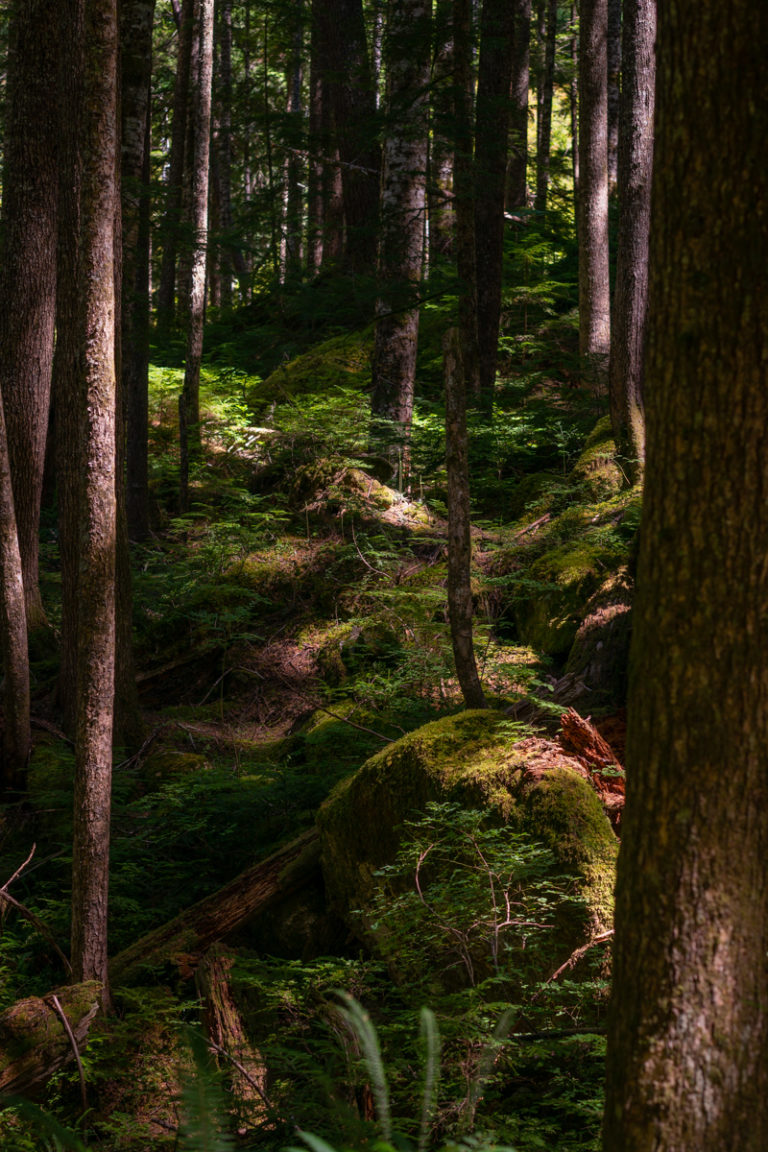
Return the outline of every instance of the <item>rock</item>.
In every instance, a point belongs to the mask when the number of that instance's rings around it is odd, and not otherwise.
[[[571,484],[579,490],[580,499],[594,503],[605,500],[617,494],[624,484],[624,477],[616,461],[616,451],[609,415],[600,419],[587,439],[584,448],[570,474]]]
[[[404,833],[403,821],[425,811],[429,801],[456,801],[466,808],[482,809],[512,830],[525,832],[552,851],[557,873],[572,875],[585,904],[577,925],[571,920],[558,941],[560,952],[577,946],[593,933],[610,927],[617,841],[583,767],[553,742],[536,737],[520,738],[504,714],[488,711],[470,711],[425,725],[369,759],[355,775],[338,786],[321,809],[318,818],[322,867],[330,909],[344,919],[354,934],[376,952],[377,939],[371,915],[379,882],[375,871],[393,862]]]

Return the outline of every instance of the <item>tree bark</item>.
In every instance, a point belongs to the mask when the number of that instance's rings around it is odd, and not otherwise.
[[[180,467],[180,508],[183,513],[188,507],[189,462],[201,453],[199,389],[205,313],[206,266],[213,55],[213,0],[193,0],[190,57],[190,78],[187,143],[185,147],[186,165],[186,216],[191,232],[191,247],[184,279],[185,298],[183,304],[186,327],[186,357],[184,385],[179,401]]]
[[[384,145],[378,273],[380,290],[376,305],[376,320],[372,372],[372,415],[375,421],[391,422],[394,441],[388,453],[394,461],[401,452],[401,479],[407,477],[409,469],[409,446],[418,337],[419,311],[415,298],[422,273],[427,153],[431,26],[431,0],[391,0],[386,45],[388,126]]]
[[[620,140],[620,103],[622,64],[622,0],[608,0],[607,63],[608,78],[607,99],[607,135],[608,181],[609,197],[617,193]]]
[[[479,393],[479,362],[477,308],[477,270],[475,232],[473,146],[472,116],[473,106],[472,25],[472,0],[453,0],[454,70],[454,178],[456,235],[455,239],[457,272],[459,285],[458,316],[465,395],[476,399]]]
[[[295,21],[287,80],[288,94],[286,129],[288,148],[285,169],[286,180],[283,279],[296,281],[301,277],[303,197],[303,184],[305,179],[300,151],[304,144],[302,98],[304,26],[303,0],[297,0],[294,16]]]
[[[619,158],[619,216],[616,279],[613,309],[609,386],[612,424],[619,461],[629,483],[641,480],[644,464],[644,420],[643,385],[648,283],[648,256],[653,158],[653,126],[655,79],[656,0],[625,0],[623,43],[621,126]]]
[[[548,0],[546,7],[546,17],[543,48],[543,69],[538,107],[536,178],[535,211],[543,215],[546,213],[550,168],[552,116],[558,9],[557,0]],[[545,9],[542,2],[542,14]]]
[[[578,27],[579,21],[577,5],[574,1],[571,6],[570,24],[571,38],[570,50],[571,58],[571,79],[569,87],[569,96],[571,131],[572,170],[574,213],[578,221],[578,197],[580,170],[579,164],[578,129],[578,73],[579,39]]]
[[[116,0],[86,0],[83,117],[80,128],[82,162],[80,251],[78,285],[80,300],[79,333],[86,402],[82,414],[85,443],[78,586],[77,709],[75,740],[72,906],[72,966],[75,981],[98,980],[104,985],[104,998],[107,1002],[107,911],[115,645],[116,469],[115,282],[115,224],[118,208],[118,20]]]
[[[3,273],[0,282],[0,385],[4,401],[11,472],[28,623],[31,629],[46,623],[39,587],[38,568],[39,528],[51,386],[56,298],[56,249],[58,188],[56,91],[58,51],[55,23],[44,0],[14,0],[10,16],[2,211],[3,229],[2,258]]]
[[[505,187],[509,130],[510,95],[515,7],[506,0],[485,0],[482,7],[476,107],[475,156],[475,229],[477,272],[477,312],[480,404],[488,411],[492,410],[496,371],[501,304]]]
[[[512,211],[527,207],[528,123],[530,71],[530,46],[531,0],[516,0],[515,6],[511,87],[510,92],[510,136],[507,178],[507,210]]]
[[[150,106],[150,93],[152,66],[152,35],[155,0],[121,0],[121,73],[122,153],[121,176],[122,226],[121,362],[122,391],[126,420],[126,503],[128,527],[132,540],[145,540],[149,529],[148,445],[148,388],[150,307],[149,290],[150,200],[149,196]]]
[[[768,359],[768,232],[762,225],[768,206],[765,136],[768,114],[764,77],[768,8],[739,0],[725,7],[714,0],[672,0],[659,6],[657,95],[646,382],[647,461],[631,663],[626,808],[618,874],[614,982],[607,1061],[608,1085],[604,1133],[605,1152],[733,1152],[762,1152],[768,1141],[768,653],[765,643],[768,537],[765,498],[768,482],[766,363]]]
[[[166,334],[173,326],[176,314],[176,281],[178,250],[178,236],[181,220],[184,181],[190,75],[190,59],[193,0],[183,0],[179,22],[177,62],[174,89],[171,146],[166,187],[166,204],[162,229],[162,243],[163,251],[156,307],[157,325]]]
[[[467,708],[484,708],[486,704],[478,672],[473,645],[473,600],[471,584],[471,539],[469,473],[467,445],[466,398],[459,331],[455,328],[448,331],[443,344],[446,417],[446,442],[448,525],[448,608],[454,658],[457,674]]]
[[[307,270],[312,278],[319,273],[323,263],[323,234],[326,204],[324,192],[327,150],[331,140],[325,138],[324,127],[324,75],[322,34],[323,30],[321,7],[325,0],[311,0],[310,27],[309,114],[308,126],[309,158],[307,201]]]
[[[30,686],[27,623],[24,594],[24,586],[11,481],[2,395],[0,391],[0,633],[2,646],[3,686],[3,750],[1,780],[4,793],[24,789],[26,769],[31,748],[30,712]]]
[[[431,122],[427,193],[428,236],[428,261],[430,269],[453,254],[455,231],[455,221],[453,205],[453,166],[454,154],[451,128],[453,96],[453,35],[451,23],[451,0],[439,0],[435,7],[433,59],[431,85]]]
[[[610,304],[608,204],[607,139],[607,0],[581,0],[579,59],[579,146],[580,168],[578,209],[580,352],[583,378],[599,392],[604,389],[607,379],[610,344]]]

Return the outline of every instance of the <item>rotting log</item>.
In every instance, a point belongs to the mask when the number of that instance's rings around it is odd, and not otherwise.
[[[263,912],[311,882],[320,871],[318,831],[313,828],[264,860],[248,868],[223,888],[182,912],[171,921],[143,937],[113,958],[110,963],[110,980],[113,985],[129,982],[137,976],[142,968],[152,968],[170,961],[175,962],[184,975],[192,975],[202,955],[214,944],[223,940],[257,913]]]
[[[618,831],[625,801],[625,782],[622,767],[612,748],[592,724],[570,707],[561,717],[560,743],[566,752],[575,755],[589,774],[590,781],[597,792],[614,829]]]
[[[224,1058],[226,1062],[219,1061],[230,1086],[240,1122],[252,1127],[263,1125],[270,1117],[270,1108],[266,1091],[267,1071],[263,1059],[248,1039],[230,985],[229,974],[236,957],[220,945],[215,945],[205,953],[196,970],[195,977],[197,990],[203,1005],[204,1022],[209,1044],[218,1057]]]
[[[43,1087],[54,1073],[68,1061],[75,1059],[76,1053],[56,1005],[56,1001],[67,1020],[77,1049],[85,1045],[89,1028],[100,1007],[102,985],[95,980],[56,989],[44,997],[32,997],[16,1002],[0,1016],[0,1093],[31,1095]]]

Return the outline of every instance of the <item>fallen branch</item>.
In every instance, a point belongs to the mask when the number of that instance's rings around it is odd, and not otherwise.
[[[565,972],[573,968],[580,958],[595,946],[605,942],[613,936],[615,930],[611,929],[594,937],[589,941],[575,950],[571,955],[549,978],[546,982],[548,984],[556,980]]]

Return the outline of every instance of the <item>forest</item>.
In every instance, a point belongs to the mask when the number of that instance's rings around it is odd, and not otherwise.
[[[768,5],[725,0],[615,0],[5,0],[0,7],[0,1139],[3,1152],[759,1152],[768,1148],[768,177]]]

